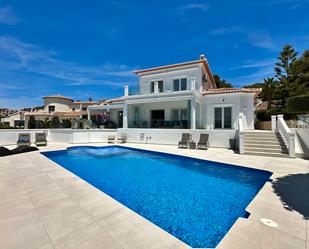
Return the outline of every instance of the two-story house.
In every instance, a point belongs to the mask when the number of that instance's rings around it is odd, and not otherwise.
[[[43,97],[44,102],[44,106],[42,110],[33,111],[24,113],[25,121],[25,128],[29,127],[28,126],[28,121],[30,116],[34,116],[36,120],[50,119],[55,116],[61,119],[87,119],[87,110],[88,106],[95,104],[97,102],[91,101],[78,101],[80,100],[74,101],[73,99],[62,96],[56,95],[54,96],[49,96]]]
[[[92,119],[96,115],[102,115],[116,126],[121,128],[149,128],[202,129],[235,129],[238,115],[242,113],[249,129],[253,129],[254,123],[254,99],[259,93],[261,89],[227,88],[217,88],[209,65],[204,55],[197,60],[135,71],[139,78],[138,94],[130,95],[128,86],[124,86],[124,96],[106,101],[100,105],[88,106],[88,119]]]

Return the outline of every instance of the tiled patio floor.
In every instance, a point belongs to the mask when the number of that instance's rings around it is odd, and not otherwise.
[[[29,153],[0,158],[0,248],[9,249],[52,249],[104,248],[108,249],[117,248],[131,249],[148,248],[164,249],[191,248],[177,239],[81,179],[45,157],[38,152]],[[221,242],[217,247],[231,249],[236,248],[257,249],[270,248],[309,249],[309,223],[300,212],[297,206],[293,207],[290,202],[291,196],[294,203],[304,203],[309,194],[309,182],[302,183],[302,188],[294,190],[286,176],[293,174],[297,182],[305,173],[308,180],[309,174],[309,161],[297,159],[259,157],[239,155],[225,149],[217,149],[213,148],[207,151],[179,150],[173,146],[128,144],[128,146],[190,156],[205,159],[272,171],[272,177],[273,183],[268,182],[249,205],[247,211],[251,213],[249,219],[239,218]],[[276,194],[272,185],[279,179],[287,189],[293,189],[293,193],[287,192],[286,196],[280,196],[280,191]],[[272,219],[280,225],[276,228],[271,228],[264,225],[259,221],[262,217]],[[51,143],[40,150],[56,150],[65,148],[72,145]]]

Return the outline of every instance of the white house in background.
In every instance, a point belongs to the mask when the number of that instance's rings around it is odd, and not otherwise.
[[[18,112],[11,114],[6,117],[2,118],[1,119],[0,123],[7,125],[11,127],[21,128],[24,127],[24,112],[20,111],[21,112]]]
[[[55,116],[59,117],[61,119],[87,119],[87,107],[96,103],[97,102],[91,101],[78,101],[80,100],[75,101],[72,99],[67,97],[61,96],[55,95],[57,96],[49,96],[43,97],[44,102],[44,106],[42,110],[27,112],[24,113],[25,121],[25,128],[28,128],[28,123],[30,116],[34,116],[36,120],[43,120],[47,118],[50,119]]]
[[[104,119],[105,123],[112,123],[114,127],[123,128],[145,128],[206,129],[210,130],[215,129],[235,129],[237,124],[237,117],[242,114],[248,129],[254,129],[254,99],[259,93],[261,89],[227,88],[217,88],[209,65],[204,55],[201,55],[198,60],[146,69],[134,71],[139,76],[138,94],[130,95],[128,86],[124,86],[124,96],[116,99],[112,99],[98,105],[92,105],[88,107],[88,119],[94,120],[93,122]]]

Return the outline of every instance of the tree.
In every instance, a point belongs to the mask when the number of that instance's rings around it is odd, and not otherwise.
[[[264,95],[268,103],[267,104],[267,109],[270,109],[271,107],[273,96],[275,88],[275,86],[276,82],[274,78],[266,78],[268,79],[264,79],[263,87]]]
[[[309,50],[305,50],[302,56],[295,61],[293,67],[293,73],[295,76],[295,78],[292,84],[291,89],[292,87],[290,96],[304,95],[305,94],[309,95]]]
[[[227,83],[226,80],[222,79],[221,79],[219,75],[215,74],[216,75],[213,75],[215,82],[217,86],[217,88],[233,88],[232,84],[231,83]]]
[[[35,129],[36,127],[36,122],[35,117],[31,115],[29,118],[28,124],[28,128],[31,129]]]
[[[71,128],[72,124],[70,120],[68,119],[64,119],[62,122],[62,127],[65,128]]]
[[[43,128],[50,128],[50,122],[49,118],[45,118],[42,123]]]
[[[293,47],[293,46],[288,44],[283,47],[283,48],[279,55],[278,60],[274,69],[276,74],[276,78],[277,78],[280,84],[282,92],[282,98],[285,99],[289,97],[291,84],[295,78],[294,71],[294,67],[293,69],[294,64],[297,59],[297,53]]]
[[[61,123],[60,122],[59,117],[56,116],[52,117],[52,119],[50,125],[51,128],[60,128]]]

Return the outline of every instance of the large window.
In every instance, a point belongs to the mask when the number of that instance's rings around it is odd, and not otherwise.
[[[159,92],[163,92],[163,81],[152,81],[151,84],[151,93],[154,93],[154,88],[155,82],[158,82],[158,90]]]
[[[174,79],[173,83],[174,87],[174,91],[182,91],[187,90],[187,79],[185,78],[181,79]]]
[[[232,108],[230,107],[215,107],[214,111],[215,115],[215,129],[231,129],[232,127]]]
[[[51,113],[55,111],[55,106],[48,106],[48,110],[50,114]]]
[[[188,119],[188,116],[187,109],[172,109],[171,112],[171,120],[174,121],[183,121]]]

